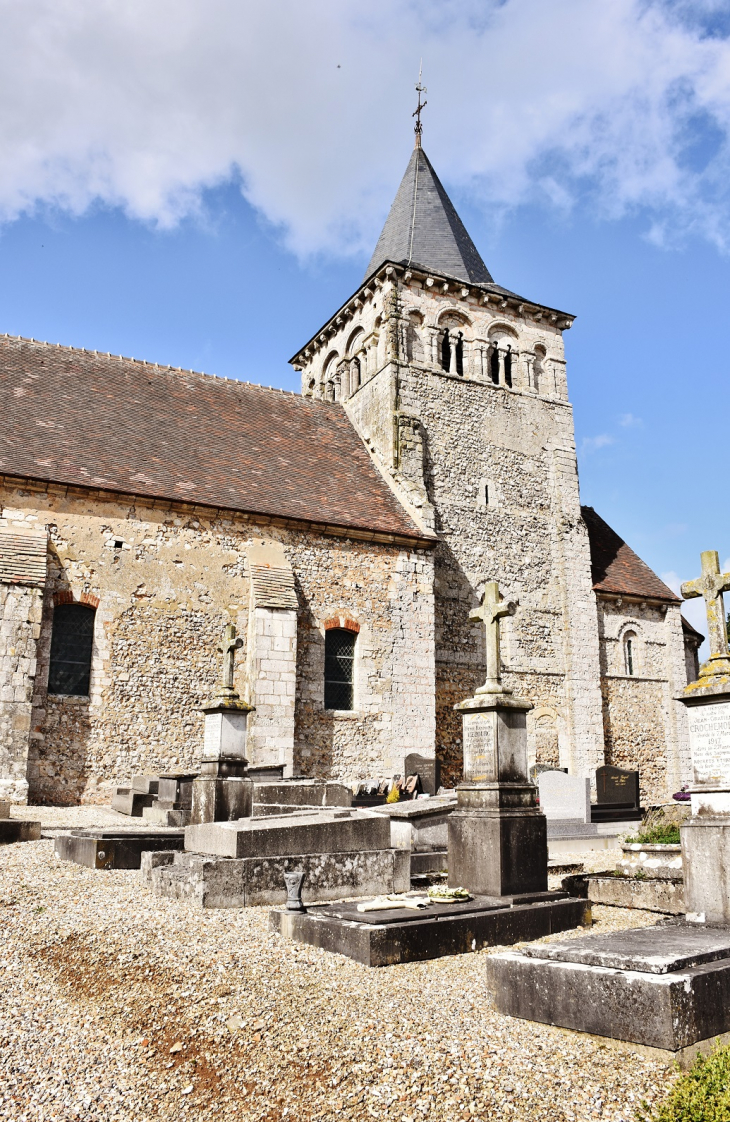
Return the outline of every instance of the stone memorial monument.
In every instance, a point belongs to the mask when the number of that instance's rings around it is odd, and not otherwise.
[[[500,618],[515,611],[515,605],[502,600],[497,582],[486,582],[481,606],[471,613],[471,619],[485,622],[487,676],[485,684],[476,690],[475,695],[454,707],[463,714],[464,778],[457,790],[457,805],[449,819],[449,885],[463,887],[476,894],[500,897],[547,891],[547,845],[546,818],[537,805],[537,789],[528,779],[526,714],[532,707],[531,703],[514,696],[501,682]]]
[[[685,882],[685,901],[688,921],[730,924],[730,657],[725,620],[723,593],[730,590],[730,573],[721,573],[717,551],[706,551],[701,554],[702,573],[698,579],[683,584],[681,590],[685,599],[703,596],[706,605],[710,656],[700,669],[697,680],[688,684],[679,699],[687,706],[693,780],[690,786],[692,817],[681,829]]]
[[[235,652],[242,647],[243,641],[236,637],[236,626],[229,622],[225,629],[223,643],[218,649],[224,656],[223,675],[214,697],[202,707],[205,717],[203,753],[198,777],[193,781],[191,823],[200,823],[241,818],[251,813],[251,780],[246,778],[247,762],[245,755],[246,743],[247,717],[252,707],[240,698],[234,688]]]

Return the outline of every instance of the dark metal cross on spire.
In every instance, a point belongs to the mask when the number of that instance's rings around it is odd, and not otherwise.
[[[421,119],[421,113],[427,104],[426,101],[421,102],[421,95],[427,93],[427,88],[422,85],[422,59],[419,69],[419,78],[415,88],[418,94],[418,105],[412,116],[416,118],[416,123],[414,128],[415,134],[415,147],[420,149],[421,145],[422,126]]]

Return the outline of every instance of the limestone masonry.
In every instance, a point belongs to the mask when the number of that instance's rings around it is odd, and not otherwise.
[[[424,154],[416,148],[362,286],[291,360],[302,377],[302,396],[13,337],[0,338],[0,389],[6,421],[0,439],[0,797],[57,803],[100,800],[132,774],[195,769],[202,753],[203,705],[219,675],[218,645],[225,623],[234,622],[246,645],[236,663],[236,690],[252,707],[247,754],[254,765],[283,764],[285,775],[325,776],[350,781],[418,770],[433,791],[439,761],[442,783],[458,782],[462,767],[461,721],[453,706],[472,695],[485,676],[484,629],[468,619],[487,581],[496,581],[518,610],[502,621],[503,681],[535,706],[528,715],[529,757],[589,778],[603,762],[640,770],[643,800],[660,801],[689,778],[686,714],[675,698],[693,674],[700,637],[680,616],[680,601],[591,509],[582,510],[562,337],[573,317],[512,294],[493,282]],[[84,658],[90,660],[87,692],[62,692],[58,683],[83,681]],[[94,629],[89,653],[84,653],[83,627]],[[345,700],[325,709],[325,692]]]

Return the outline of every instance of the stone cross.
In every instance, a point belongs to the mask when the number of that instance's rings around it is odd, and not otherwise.
[[[502,616],[514,614],[516,607],[514,602],[503,601],[499,589],[498,582],[492,581],[485,584],[481,606],[470,611],[469,620],[474,621],[480,620],[484,622],[486,631],[486,647],[487,679],[484,686],[477,689],[476,694],[507,692],[501,684],[500,671],[501,667],[500,656],[500,620]]]
[[[225,628],[223,644],[217,648],[224,656],[224,665],[222,679],[222,689],[227,693],[233,693],[235,652],[243,646],[243,640],[236,637],[236,626],[230,622]]]
[[[705,601],[709,633],[710,657],[700,670],[700,678],[719,673],[727,674],[730,669],[730,654],[728,646],[723,597],[724,592],[730,590],[730,573],[721,573],[718,553],[714,551],[703,551],[701,555],[702,574],[698,579],[681,584],[681,592],[684,599],[702,596]]]

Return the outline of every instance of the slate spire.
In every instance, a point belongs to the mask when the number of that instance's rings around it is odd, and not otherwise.
[[[493,283],[491,276],[426,155],[421,146],[417,143],[365,274],[365,279],[376,271],[386,260],[416,266],[472,283]]]

